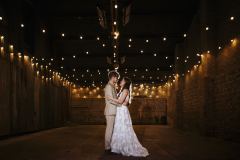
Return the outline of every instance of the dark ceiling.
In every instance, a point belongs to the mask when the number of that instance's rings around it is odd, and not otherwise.
[[[119,53],[120,57],[125,56],[125,63],[120,66],[120,74],[132,77],[137,82],[161,82],[166,80],[166,76],[173,71],[174,59],[174,52],[176,44],[184,40],[184,35],[187,31],[197,10],[199,1],[195,0],[170,0],[166,1],[156,0],[118,0],[118,5],[120,9],[127,4],[132,3],[130,22],[124,27],[120,27],[120,36]],[[113,54],[110,35],[110,28],[103,29],[99,24],[96,6],[99,5],[106,11],[107,17],[110,17],[110,0],[89,0],[85,1],[75,0],[63,0],[59,1],[53,0],[50,1],[42,0],[33,3],[36,9],[37,14],[48,21],[48,26],[42,26],[48,31],[51,38],[51,44],[52,48],[50,57],[55,57],[58,68],[62,66],[65,73],[72,76],[79,83],[105,82],[107,78],[107,69],[113,69],[111,65],[107,63],[106,57]],[[64,57],[64,61],[61,61],[61,57]],[[60,35],[64,33],[64,38]],[[163,40],[165,36],[166,41]]]

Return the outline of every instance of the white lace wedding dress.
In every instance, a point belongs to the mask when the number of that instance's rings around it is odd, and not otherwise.
[[[146,148],[143,147],[140,143],[135,133],[133,128],[131,119],[129,111],[127,106],[122,105],[121,107],[117,107],[117,112],[116,114],[114,128],[111,141],[111,150],[112,152],[121,154],[125,156],[144,157],[148,156],[149,154]]]

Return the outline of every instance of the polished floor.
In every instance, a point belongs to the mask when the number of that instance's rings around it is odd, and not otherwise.
[[[104,152],[104,132],[105,126],[101,125],[71,125],[71,126],[49,130],[8,139],[0,141],[0,160],[139,160],[143,159],[150,160],[240,160],[240,144],[212,138],[201,137],[196,135],[175,130],[167,126],[148,125],[140,126],[134,126],[136,132],[141,142],[149,151],[151,155],[146,158],[122,157],[124,156]]]

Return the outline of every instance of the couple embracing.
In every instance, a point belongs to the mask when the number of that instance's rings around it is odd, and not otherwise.
[[[121,154],[124,156],[145,157],[149,155],[147,149],[142,146],[139,141],[133,129],[132,122],[128,108],[128,106],[131,102],[131,88],[132,84],[130,79],[126,77],[123,77],[120,83],[121,90],[118,95],[115,88],[116,83],[117,83],[120,76],[118,72],[114,71],[110,71],[108,74],[109,81],[105,88],[105,101],[106,105],[104,113],[106,118],[106,122],[105,143],[105,150],[110,151],[114,153]]]

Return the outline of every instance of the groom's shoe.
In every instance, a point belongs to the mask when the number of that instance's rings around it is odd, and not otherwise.
[[[110,154],[111,153],[111,149],[105,149],[105,154]]]

